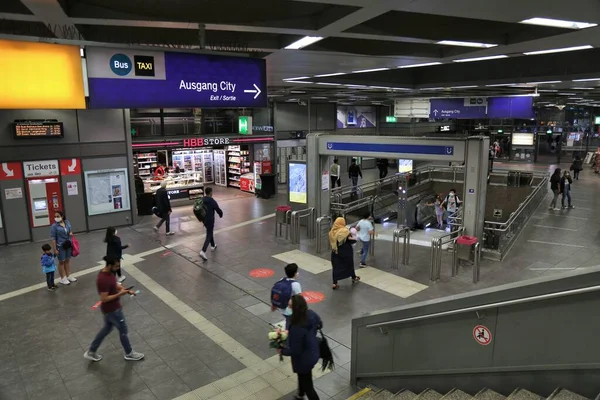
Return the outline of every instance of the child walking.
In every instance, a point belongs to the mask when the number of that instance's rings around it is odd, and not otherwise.
[[[53,253],[52,252],[52,247],[48,244],[44,244],[42,247],[43,253],[41,257],[41,263],[42,269],[46,276],[47,287],[49,291],[56,291],[57,287],[54,282],[54,274],[56,270],[56,266]]]
[[[122,258],[122,250],[123,250],[129,247],[129,245],[122,245],[121,239],[117,235],[117,230],[113,227],[108,227],[106,233],[104,241],[107,245],[106,253],[107,257],[111,257],[114,259],[119,260],[119,268],[114,272],[118,279],[117,278],[118,283],[123,282],[127,277],[121,274],[120,261]]]

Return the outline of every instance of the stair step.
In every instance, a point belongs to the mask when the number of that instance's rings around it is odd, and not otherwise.
[[[416,394],[409,390],[403,390],[395,394],[394,400],[415,400],[417,396]]]
[[[474,400],[504,400],[506,397],[490,389],[484,388],[478,393],[474,396]]]
[[[377,400],[389,400],[394,398],[394,393],[392,393],[386,390],[381,390],[383,391],[378,392],[376,396],[372,399]]]
[[[473,398],[474,397],[461,390],[457,389],[453,389],[445,395],[443,396],[441,400],[469,400]]]
[[[442,397],[442,395],[434,390],[430,389],[426,389],[418,395],[415,399],[416,400],[440,400]]]
[[[589,400],[589,399],[585,397],[565,389],[558,389],[547,399],[550,400]]]
[[[368,392],[358,397],[358,400],[366,400],[375,399],[378,394],[380,391],[379,389],[375,389],[371,388],[372,389]]]
[[[507,400],[541,400],[544,398],[543,397],[524,389],[516,389],[514,392],[507,397]]]

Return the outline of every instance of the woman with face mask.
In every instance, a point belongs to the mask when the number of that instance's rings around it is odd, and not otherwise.
[[[70,276],[70,261],[72,254],[72,244],[71,239],[73,235],[71,225],[64,215],[63,211],[56,211],[54,217],[54,224],[52,225],[50,234],[55,257],[57,257],[59,262],[59,267],[60,283],[64,285],[68,285],[72,282],[77,282],[76,278]]]
[[[129,247],[129,245],[122,245],[121,239],[117,235],[117,230],[113,227],[108,227],[106,233],[104,241],[107,245],[106,252],[106,257],[111,257],[117,260],[122,260],[122,250],[123,250]],[[119,283],[123,282],[127,278],[121,273],[120,262],[119,264],[119,268],[115,271],[115,275],[118,277],[117,282]]]

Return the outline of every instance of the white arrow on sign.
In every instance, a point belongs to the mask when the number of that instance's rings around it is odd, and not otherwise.
[[[438,113],[438,111],[436,108],[433,112],[436,117]]]
[[[77,165],[77,160],[73,158],[72,161],[71,165],[68,166],[68,172],[75,172]]]
[[[4,173],[5,173],[7,177],[13,177],[14,175],[14,171],[8,168],[8,164],[6,163],[2,163],[2,169]]]
[[[257,85],[255,84],[253,84],[253,85],[255,89],[252,89],[244,90],[244,93],[256,93],[254,97],[255,100],[259,95],[260,95],[261,91]]]

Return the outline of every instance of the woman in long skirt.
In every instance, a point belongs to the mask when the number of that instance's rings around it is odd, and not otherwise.
[[[335,290],[339,288],[338,281],[348,278],[352,278],[352,282],[355,283],[359,281],[360,277],[355,275],[353,247],[352,246],[356,241],[352,239],[349,229],[346,226],[346,220],[342,217],[338,217],[335,221],[332,228],[329,233],[329,239],[332,250],[331,256],[332,268],[332,274],[333,282],[332,289]]]

